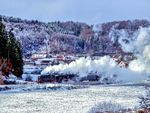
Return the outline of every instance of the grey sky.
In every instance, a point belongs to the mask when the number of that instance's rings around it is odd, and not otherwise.
[[[149,19],[150,21],[150,0],[0,0],[0,14],[8,16],[20,17],[24,19],[36,19],[42,21],[48,22],[49,21],[58,21],[56,20],[65,21],[70,20],[84,22],[91,24],[98,23],[106,22],[116,20],[126,20],[131,19],[129,20],[138,19]]]

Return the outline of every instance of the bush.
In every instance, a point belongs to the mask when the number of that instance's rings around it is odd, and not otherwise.
[[[92,108],[89,112],[90,113],[100,113],[111,112],[115,113],[113,112],[118,112],[124,109],[124,107],[117,103],[107,102],[102,102]]]
[[[140,108],[148,110],[150,110],[150,87],[146,87],[145,90],[146,88],[146,95],[142,97],[140,97]]]

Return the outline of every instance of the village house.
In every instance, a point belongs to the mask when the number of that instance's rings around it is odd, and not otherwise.
[[[32,60],[41,59],[42,58],[46,58],[47,56],[47,54],[45,53],[35,53],[37,54],[33,54],[31,57]]]
[[[120,67],[124,68],[128,66],[128,63],[124,61],[122,56],[120,55],[113,55],[112,58]]]

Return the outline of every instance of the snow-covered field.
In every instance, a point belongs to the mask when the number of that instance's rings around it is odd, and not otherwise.
[[[141,83],[149,85],[150,65],[150,28],[141,28],[135,35],[135,37],[128,39],[124,32],[122,33],[125,34],[121,36],[119,42],[122,45],[122,49],[126,52],[131,52],[135,54],[136,59],[130,62],[128,68],[123,68],[119,67],[116,63],[111,57],[107,56],[102,57],[97,60],[93,60],[90,58],[81,58],[69,64],[49,66],[42,71],[41,75],[47,75],[53,73],[57,73],[61,75],[72,74],[79,75],[79,78],[85,77],[90,74],[95,75],[100,75],[100,79],[98,82],[103,84],[108,83],[103,80],[109,81],[107,80],[113,80],[113,82],[107,82],[110,83],[121,83],[126,85],[85,85],[85,83],[81,85],[77,85],[53,84],[35,84],[33,83],[29,84],[25,84],[6,86],[0,86],[0,113],[88,113],[94,106],[99,105],[103,105],[103,103],[114,103],[117,105],[123,106],[123,108],[133,108],[139,106],[139,97],[145,95],[145,90],[144,85],[140,86]],[[29,69],[25,68],[27,69],[25,74],[23,77],[24,81],[29,74],[31,78],[36,78],[32,81],[36,81],[37,75],[35,76],[30,75],[34,73],[40,74],[40,69],[37,73],[34,69],[36,68]]]
[[[38,86],[36,85],[31,85],[25,86],[21,85],[16,87],[15,86],[11,86],[12,90],[6,91],[1,91],[0,94],[0,113],[88,113],[91,109],[91,108],[100,103],[105,101],[106,102],[111,102],[120,104],[122,106],[129,108],[133,108],[138,105],[138,101],[139,101],[138,97],[144,95],[145,91],[144,86],[112,86],[114,85],[108,86],[102,86],[98,85],[85,87],[84,86],[78,87],[80,86],[66,85],[44,85],[46,84]],[[50,89],[53,87],[57,87],[60,86],[58,89]],[[15,90],[13,90],[13,87],[15,87]],[[72,90],[67,90],[70,89]]]

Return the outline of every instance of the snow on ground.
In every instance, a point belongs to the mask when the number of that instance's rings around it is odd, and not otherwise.
[[[48,90],[34,91],[16,92],[18,93],[12,92],[0,92],[0,109],[1,113],[21,113],[71,113],[86,113],[90,111],[92,107],[96,105],[101,102],[108,102],[110,101],[114,103],[117,103],[128,108],[132,108],[138,105],[138,97],[144,94],[145,93],[144,86],[91,86],[89,87],[80,89],[68,90]],[[53,87],[53,85],[49,85],[49,87]]]
[[[58,90],[68,90],[77,89],[86,88],[89,86],[87,85],[81,85],[65,84],[56,84],[58,83],[50,84],[39,84],[31,82],[26,82],[25,84],[21,83],[22,84],[12,85],[6,85],[0,86],[0,89],[1,93],[19,93],[24,92],[39,91],[43,91]]]

